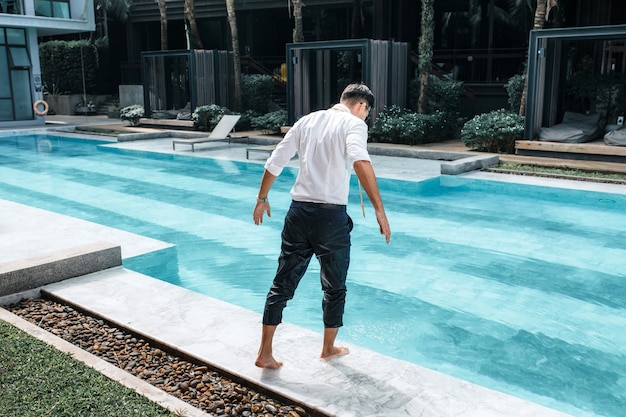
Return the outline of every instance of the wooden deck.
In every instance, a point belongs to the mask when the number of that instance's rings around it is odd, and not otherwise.
[[[521,140],[516,142],[516,155],[569,159],[617,163],[626,163],[626,147],[614,146],[606,145],[602,140],[585,143],[567,143],[540,141]]]
[[[194,130],[194,122],[190,120],[164,119],[140,118],[139,122],[141,126],[171,129],[177,129]]]

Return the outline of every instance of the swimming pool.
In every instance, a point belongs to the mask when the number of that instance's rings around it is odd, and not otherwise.
[[[340,338],[398,358],[407,360],[577,415],[623,416],[626,405],[625,325],[626,287],[625,279],[626,196],[446,177],[420,182],[379,180],[394,234],[388,247],[380,235],[371,209],[363,219],[355,188],[349,208],[355,223],[347,312]],[[177,249],[125,260],[125,266],[258,312],[263,308],[264,297],[276,267],[282,222],[295,172],[288,170],[277,181],[271,193],[273,218],[259,227],[252,225],[251,214],[262,168],[256,164],[129,151],[90,141],[26,136],[0,139],[0,198],[52,210],[174,243]],[[320,295],[316,264],[311,269],[285,313],[285,320],[320,331]]]

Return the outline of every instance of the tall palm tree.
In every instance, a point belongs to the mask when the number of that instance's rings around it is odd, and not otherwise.
[[[423,115],[426,111],[426,104],[429,78],[433,54],[434,32],[434,0],[422,0],[421,33],[418,46],[419,52],[420,95],[419,95],[417,112]]]
[[[167,18],[166,5],[165,0],[157,0],[160,16],[161,41],[161,50],[166,51],[168,48],[168,41],[167,39],[168,35],[167,30]]]
[[[548,20],[550,11],[553,7],[558,7],[558,0],[537,0],[537,6],[536,6],[533,24],[533,30],[542,29],[546,21]],[[528,73],[526,70],[524,88],[522,94],[520,106],[519,111],[519,116],[525,116],[526,105],[528,84]]]
[[[241,110],[241,105],[242,101],[241,96],[241,69],[238,34],[234,4],[234,0],[226,0],[228,19],[231,35],[231,39],[233,52],[234,74],[234,110],[239,111]]]
[[[293,42],[295,43],[304,42],[303,26],[302,17],[302,8],[304,5],[301,0],[287,0],[292,2],[293,4],[294,27],[293,36]],[[288,6],[292,3],[288,3]]]
[[[185,0],[184,7],[185,22],[188,32],[191,49],[203,49],[203,45],[200,37],[195,16],[195,5],[194,0]]]
[[[124,22],[128,17],[130,9],[132,4],[131,0],[95,0],[94,3],[96,14],[102,21],[102,31],[101,36],[108,37],[108,21],[109,17]]]
[[[363,13],[363,9],[362,0],[353,0],[353,10],[351,26],[351,37],[356,39],[362,37],[364,22],[365,19]]]

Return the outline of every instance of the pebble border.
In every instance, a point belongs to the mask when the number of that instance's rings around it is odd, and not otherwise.
[[[259,392],[253,388],[234,381],[209,368],[205,364],[195,363],[153,345],[149,342],[123,329],[110,325],[103,320],[90,316],[71,307],[51,300],[38,298],[26,300],[2,307],[6,310],[23,319],[132,375],[195,408],[216,417],[311,417],[322,414],[309,412],[299,405],[287,403],[281,400]]]

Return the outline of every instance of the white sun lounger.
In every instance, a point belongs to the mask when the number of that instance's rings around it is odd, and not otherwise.
[[[208,137],[193,139],[176,139],[172,141],[173,150],[175,150],[175,144],[184,144],[191,145],[192,152],[196,151],[194,147],[197,144],[211,142],[223,141],[228,140],[230,144],[232,137],[228,135],[233,129],[235,125],[241,117],[240,115],[223,115],[213,130]]]
[[[249,156],[251,152],[258,152],[267,153],[269,158],[269,156],[277,146],[278,145],[274,144],[273,145],[269,145],[255,146],[247,147],[246,152],[246,159],[249,159]]]

